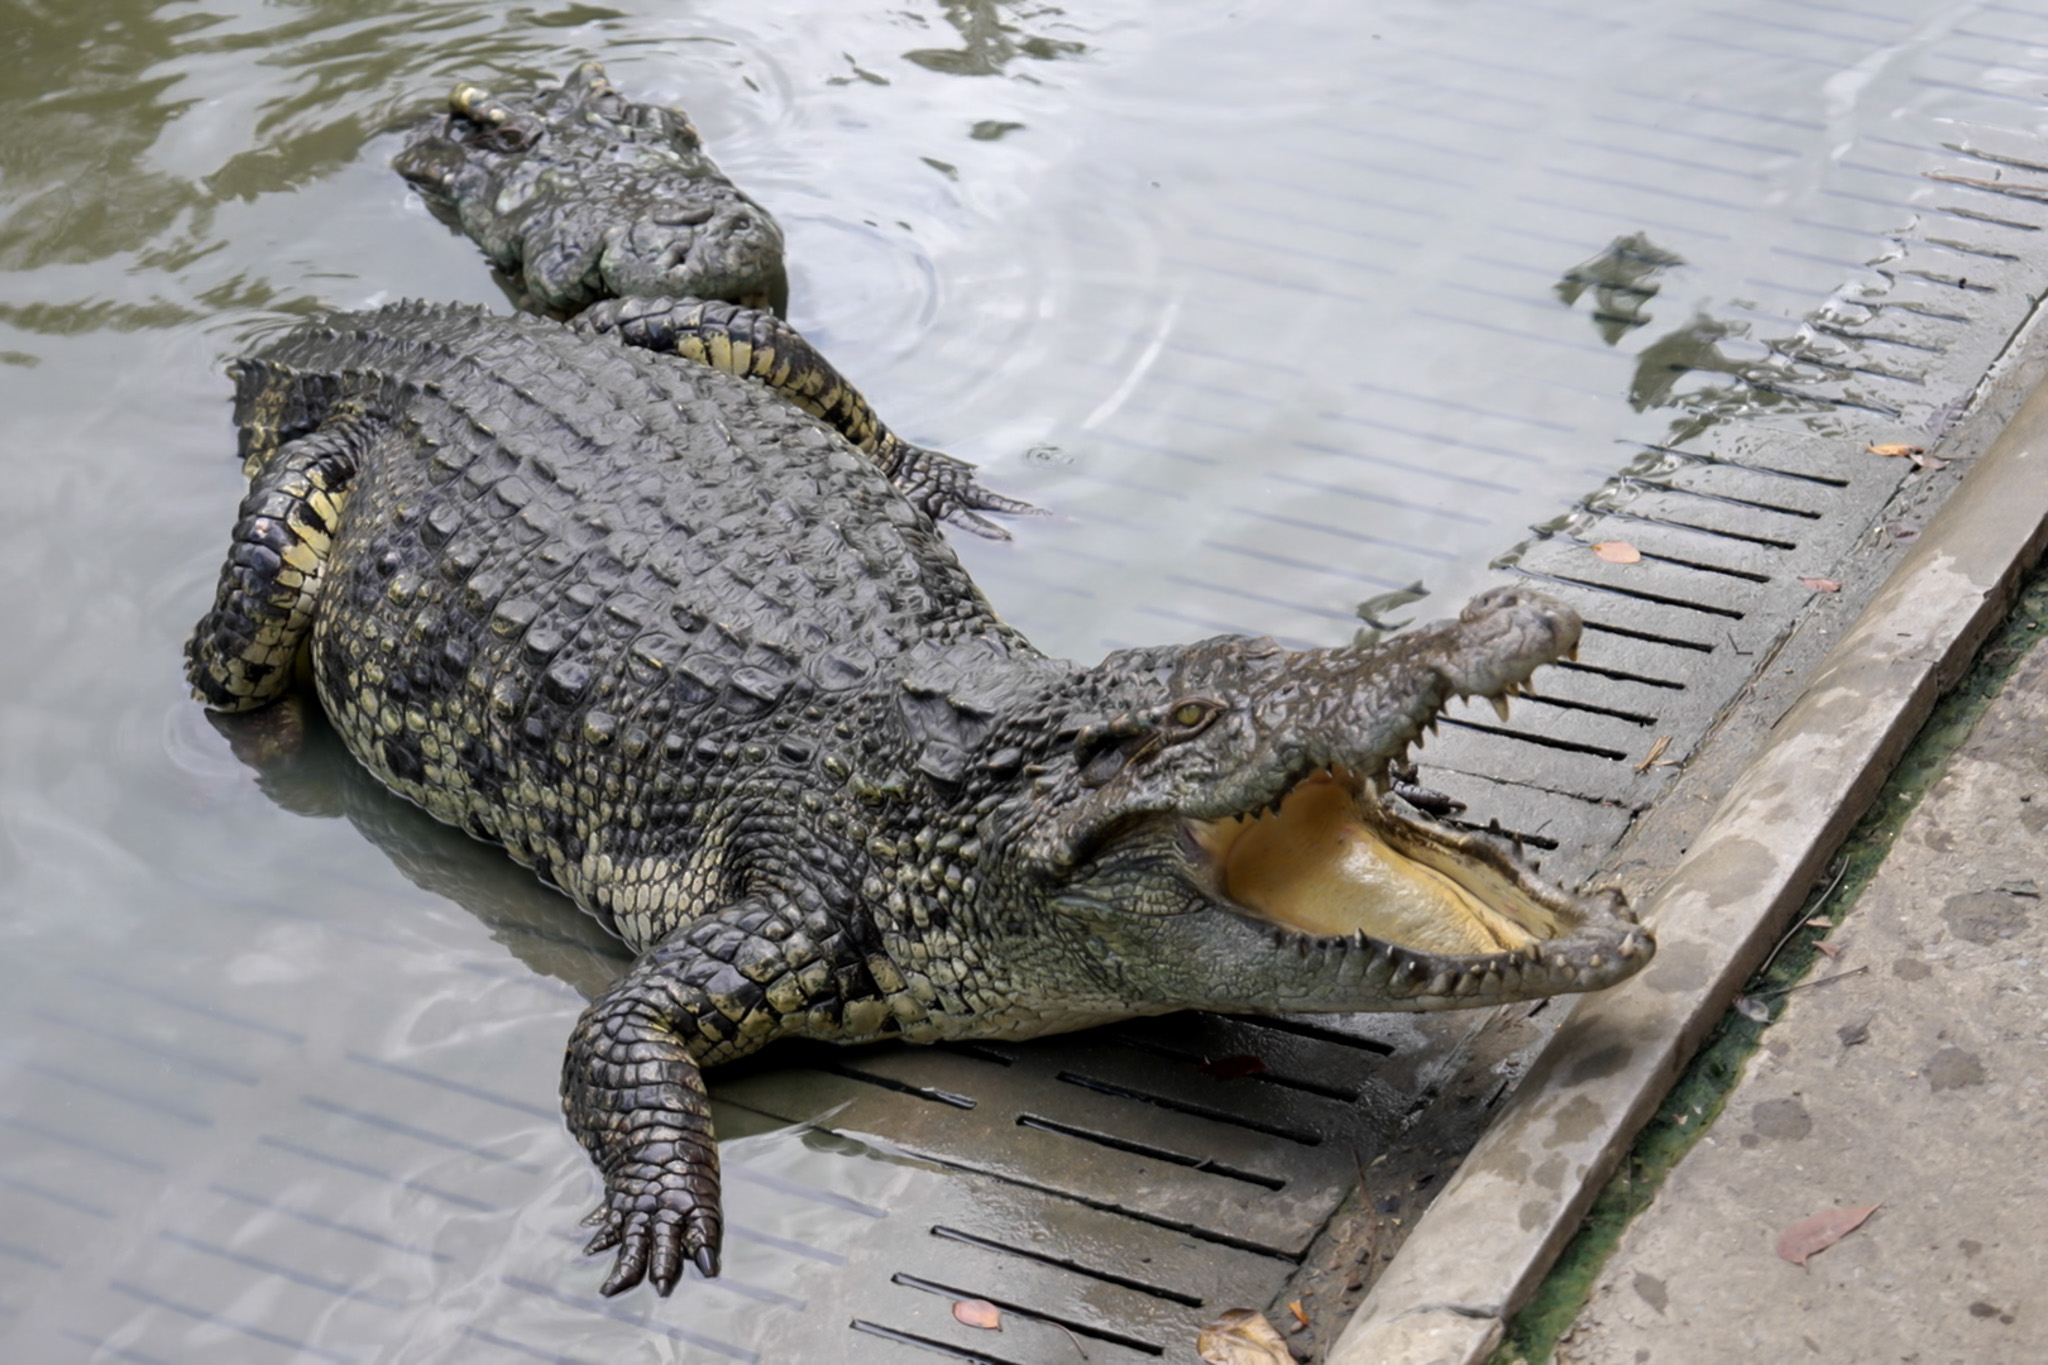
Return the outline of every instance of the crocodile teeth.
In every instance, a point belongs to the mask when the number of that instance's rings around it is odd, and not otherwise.
[[[1502,723],[1508,723],[1510,716],[1509,700],[1506,695],[1491,697],[1491,704],[1495,714]]]

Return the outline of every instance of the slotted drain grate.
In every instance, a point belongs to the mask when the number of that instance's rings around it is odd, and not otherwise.
[[[959,1180],[1001,1182],[1004,1199],[961,1203],[917,1236],[892,1238],[887,1256],[854,1257],[844,1301],[861,1306],[849,1321],[848,1359],[896,1360],[908,1345],[960,1360],[1023,1362],[1060,1357],[1022,1351],[1016,1331],[1072,1332],[1093,1361],[1184,1359],[1201,1325],[1227,1308],[1264,1302],[1304,1255],[1362,1168],[1396,1134],[1412,1096],[1433,1085],[1425,1033],[1401,1019],[1371,1033],[1284,1021],[1190,1016],[1151,1020],[1026,1045],[875,1049],[851,1054],[807,1048],[798,1063],[719,1084],[718,1101],[784,1120],[814,1119],[824,1109],[831,1129],[944,1166]],[[1013,1318],[1000,1339],[952,1320],[953,1301],[984,1298]],[[945,1094],[907,1108],[905,1094]]]

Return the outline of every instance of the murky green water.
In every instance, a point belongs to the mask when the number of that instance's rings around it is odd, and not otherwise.
[[[1421,579],[1445,608],[1485,579],[1485,562],[1685,415],[1838,286],[1860,280],[1921,189],[1871,155],[1901,119],[1950,115],[2038,126],[2043,6],[1787,0],[1655,5],[1104,0],[1074,5],[916,0],[888,9],[809,0],[543,8],[384,3],[107,3],[9,5],[0,44],[0,1130],[0,1353],[17,1360],[785,1359],[842,1267],[894,1205],[951,1198],[930,1170],[724,1115],[737,1224],[726,1276],[653,1313],[645,1300],[598,1311],[571,1238],[593,1183],[553,1112],[558,1053],[586,985],[610,969],[594,934],[511,865],[383,796],[318,747],[299,773],[261,788],[183,693],[179,645],[207,601],[239,489],[221,362],[311,312],[410,296],[503,303],[473,250],[432,220],[386,168],[397,123],[462,77],[543,76],[596,56],[629,94],[686,105],[726,170],[782,218],[792,253],[793,316],[904,434],[985,463],[990,484],[1048,508],[1009,544],[960,546],[996,604],[1045,647],[1067,652],[1238,628],[1321,642],[1348,636],[1355,602]]]

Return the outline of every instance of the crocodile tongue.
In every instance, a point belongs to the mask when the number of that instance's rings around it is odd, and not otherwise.
[[[1199,822],[1195,836],[1210,856],[1228,900],[1257,916],[1313,935],[1336,936],[1362,931],[1372,938],[1414,949],[1447,954],[1481,954],[1516,950],[1556,933],[1556,926],[1495,869],[1447,858],[1375,802],[1357,795],[1348,774],[1323,771],[1304,780],[1289,792],[1278,811],[1255,818]],[[1518,923],[1516,910],[1535,923]]]

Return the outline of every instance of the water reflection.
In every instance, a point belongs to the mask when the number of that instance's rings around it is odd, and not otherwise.
[[[1586,290],[1593,290],[1592,319],[1603,340],[1612,347],[1629,332],[1652,321],[1646,305],[1660,292],[1659,276],[1686,263],[1683,258],[1654,244],[1645,233],[1638,232],[1614,239],[1604,251],[1567,271],[1554,287],[1555,294],[1567,305],[1575,304]]]
[[[50,5],[13,13],[0,61],[0,183],[7,185],[6,212],[0,219],[0,270],[20,271],[47,263],[81,263],[140,249],[162,235],[188,211],[203,219],[210,209],[201,186],[146,164],[165,127],[192,108],[193,96],[173,97],[181,78],[163,69],[181,50],[185,39],[216,22],[202,15],[165,9],[87,5]],[[64,72],[63,83],[52,86],[52,72]]]
[[[1087,44],[1071,38],[1051,36],[1050,30],[1073,32],[1077,26],[1065,20],[1063,10],[1027,0],[942,0],[938,7],[944,20],[958,31],[963,44],[957,49],[919,48],[904,52],[904,59],[928,70],[955,76],[985,76],[1005,74],[1006,66],[1019,56],[1040,62],[1078,56],[1088,51]],[[1037,21],[1048,31],[1028,32],[1022,25]]]
[[[492,939],[530,970],[566,982],[587,1000],[608,986],[631,960],[621,943],[566,897],[538,883],[533,872],[514,863],[498,845],[483,843],[435,820],[387,790],[349,754],[312,695],[299,691],[261,712],[239,715],[211,714],[207,717],[256,777],[258,787],[281,808],[306,818],[344,818],[417,888],[456,903],[476,918]]]

